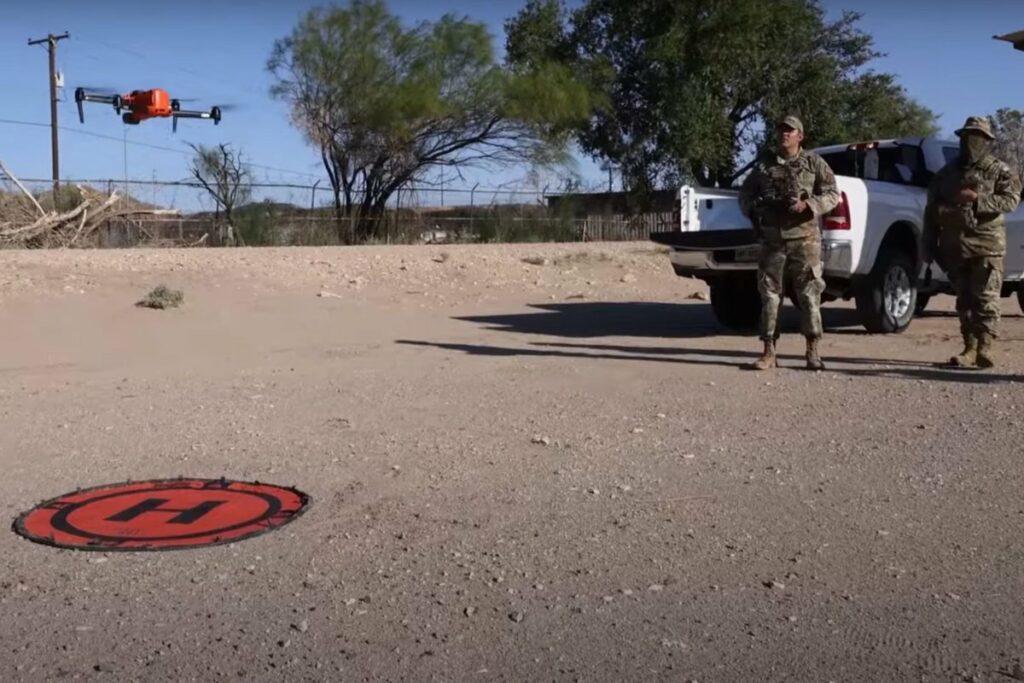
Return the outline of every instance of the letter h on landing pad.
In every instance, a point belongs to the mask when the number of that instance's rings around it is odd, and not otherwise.
[[[153,498],[148,498],[107,518],[106,521],[119,522],[128,522],[143,514],[159,512],[166,513],[179,513],[167,522],[171,524],[181,524],[185,525],[193,523],[226,501],[205,501],[188,509],[170,508],[161,508],[164,504],[170,502],[169,499]]]

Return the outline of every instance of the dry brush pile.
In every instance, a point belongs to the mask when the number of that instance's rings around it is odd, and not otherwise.
[[[38,199],[0,162],[0,248],[64,248],[94,245],[97,229],[113,220],[128,221],[146,215],[176,214],[176,211],[144,207],[114,191],[106,193],[76,184],[75,189],[51,198],[46,206]],[[64,203],[73,205],[68,207],[60,205]]]

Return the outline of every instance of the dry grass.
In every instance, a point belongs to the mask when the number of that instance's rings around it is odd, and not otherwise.
[[[141,300],[136,303],[137,306],[155,309],[159,309],[174,308],[180,306],[183,302],[183,292],[169,288],[164,285],[159,285],[150,292]]]

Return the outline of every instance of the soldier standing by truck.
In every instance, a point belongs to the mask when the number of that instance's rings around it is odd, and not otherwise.
[[[777,367],[776,344],[779,337],[778,318],[784,293],[784,278],[788,276],[794,287],[801,314],[801,330],[806,339],[806,364],[809,369],[824,370],[819,348],[822,331],[820,300],[825,287],[821,257],[821,236],[817,218],[833,210],[839,200],[834,175],[827,163],[816,153],[803,149],[804,130],[802,122],[796,116],[787,116],[777,124],[778,149],[760,157],[741,187],[739,201],[743,214],[750,219],[761,248],[758,269],[758,287],[761,299],[760,337],[764,346],[762,356],[752,364],[751,369],[762,370]]]
[[[991,345],[997,336],[1006,244],[1005,214],[1015,210],[1021,198],[1021,181],[1007,165],[992,155],[992,144],[995,139],[988,118],[971,116],[956,133],[960,139],[960,155],[937,172],[930,183],[925,211],[922,242],[925,260],[937,262],[948,275],[956,293],[956,304],[964,346],[962,352],[948,360],[953,367],[990,368],[995,366]]]

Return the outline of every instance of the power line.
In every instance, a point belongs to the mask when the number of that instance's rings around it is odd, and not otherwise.
[[[202,72],[190,69],[176,64],[166,65],[161,61],[160,63],[162,67],[199,79],[196,83],[202,82],[208,84],[212,81],[217,82],[219,90],[226,88],[231,89],[240,94],[244,93],[248,96],[253,94],[266,95],[266,91],[261,88],[257,88],[253,86],[241,84],[222,73],[208,71]],[[125,44],[115,44],[93,38],[84,38],[85,43],[115,51],[152,63],[158,62],[152,55],[129,47]]]
[[[121,138],[65,126],[57,126],[58,129],[78,134],[135,146],[169,152],[189,157],[193,156],[193,152],[147,143],[131,141],[126,142]],[[321,178],[315,174],[256,164],[247,164],[252,168],[313,178]],[[48,127],[49,124],[9,119],[0,119],[0,124],[19,125],[37,127]]]
[[[59,129],[82,135],[113,141],[122,144],[133,145],[192,157],[192,152],[142,142],[128,141],[112,136],[58,125]],[[461,188],[445,187],[443,191],[457,194],[488,193],[514,195],[536,196],[538,192],[530,190],[515,190],[500,186],[496,187],[481,186],[478,184],[476,188]],[[308,177],[322,180],[317,175],[255,164],[246,164],[252,168]],[[402,192],[437,192],[437,187],[422,181],[419,185],[407,185],[402,188]],[[49,124],[0,118],[0,124],[17,125],[46,128]],[[294,187],[298,189],[312,189],[312,185],[293,185],[285,183],[268,183],[263,185],[267,187]],[[155,181],[155,184],[172,186],[185,184],[175,181]],[[154,181],[128,180],[129,184],[150,184]],[[78,182],[99,182],[99,181],[82,181]],[[256,187],[261,184],[251,184]]]
[[[121,138],[59,125],[58,129],[82,135],[113,141],[124,144],[124,142]],[[126,144],[170,152],[187,156],[191,156],[191,153],[182,150],[146,143],[130,141]],[[0,123],[14,125],[19,125],[37,127],[46,127],[49,125],[44,123],[6,119],[0,119]]]

